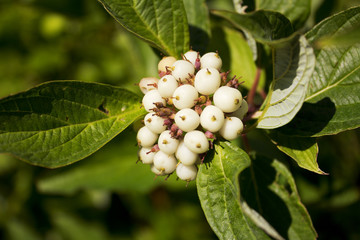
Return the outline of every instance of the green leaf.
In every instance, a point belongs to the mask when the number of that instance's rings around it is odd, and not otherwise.
[[[305,169],[321,174],[325,174],[319,167],[317,161],[318,149],[318,145],[316,140],[317,139],[313,138],[293,137],[282,134],[278,131],[271,131],[269,135],[272,141],[275,143],[279,150],[280,150],[292,158],[297,162],[299,166]]]
[[[305,208],[301,202],[299,195],[297,191],[295,182],[289,170],[280,162],[276,160],[271,160],[264,157],[254,156],[251,167],[244,170],[240,175],[241,195],[248,205],[266,219],[267,222],[272,225],[283,238],[288,239],[315,239],[317,235],[314,229],[309,215]]]
[[[208,42],[211,34],[210,24],[209,11],[207,6],[205,0],[183,0],[187,16],[189,26],[190,38],[190,45],[194,50],[202,52],[205,51]]]
[[[253,55],[251,50],[249,46],[244,38],[241,33],[233,29],[224,27],[224,36],[228,44],[228,48],[231,49],[230,56],[230,63],[231,75],[235,75],[242,78],[239,80],[245,82],[241,85],[249,89],[252,87],[256,74],[256,69],[257,67],[253,60]],[[259,83],[257,89],[262,89],[265,84],[265,71],[261,71]]]
[[[170,0],[155,0],[151,1],[131,0],[98,0],[100,2],[112,17],[113,17],[125,28],[161,51],[165,54],[177,57],[179,57],[189,49],[189,32],[185,9],[182,1]]]
[[[309,81],[314,69],[315,59],[312,48],[308,44],[304,36],[299,37],[301,38],[296,38],[274,49],[274,79],[271,85],[262,113],[257,122],[257,128],[272,129],[280,127],[290,122],[302,106],[308,86]]]
[[[136,132],[125,130],[112,141],[86,160],[58,170],[57,171],[51,170],[51,175],[40,178],[37,183],[37,187],[41,192],[51,194],[61,194],[68,195],[73,194],[80,190],[100,190],[122,192],[143,193],[147,193],[157,186],[163,184],[167,186],[183,188],[186,184],[181,181],[176,181],[176,177],[172,176],[166,181],[161,177],[154,179],[155,175],[150,170],[149,166],[140,162],[136,163],[138,159],[137,155],[138,149],[136,145]],[[189,187],[194,184],[190,183]]]
[[[317,61],[313,75],[309,83],[309,87],[303,108],[291,122],[281,130],[283,133],[301,136],[320,136],[334,134],[359,127],[360,122],[360,47],[358,42],[346,47],[338,46],[331,46],[320,49],[315,49],[316,61]],[[357,26],[360,19],[360,7],[356,7],[340,13],[329,18],[320,23],[311,30],[306,36],[310,43],[316,44],[317,40],[327,37],[335,37],[347,32],[355,26]]]
[[[306,21],[310,14],[311,2],[310,0],[300,0],[294,1],[280,0],[256,0],[256,9],[259,10],[261,9],[268,10],[276,11],[281,13],[290,20],[296,30],[302,27]]]
[[[234,12],[222,10],[214,10],[211,12],[215,15],[223,18],[230,22],[233,26],[241,30],[244,30],[251,34],[254,39],[259,42],[264,43],[270,44],[277,41],[282,39],[287,38],[293,33],[293,29],[291,24],[289,20],[281,14],[276,12],[261,10],[246,14],[241,14]]]
[[[227,142],[224,142],[219,145],[215,145],[215,155],[211,162],[200,165],[196,182],[201,205],[209,224],[220,239],[270,239],[264,232],[255,225],[255,223],[244,214],[242,205],[240,203],[240,195],[238,179],[239,173],[249,166],[250,160],[247,154],[239,148],[234,146]]]
[[[136,119],[146,112],[141,108],[140,97],[126,90],[102,84],[73,81],[56,81],[46,83],[22,93],[17,94],[0,100],[0,152],[9,152],[29,163],[45,167],[53,168],[67,165],[84,158],[97,150],[132,123]]]

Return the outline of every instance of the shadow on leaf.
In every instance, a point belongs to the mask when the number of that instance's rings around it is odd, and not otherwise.
[[[276,193],[272,187],[281,188],[291,195],[292,191],[286,179],[280,175],[272,165],[273,160],[257,156],[252,162],[251,166],[243,171],[240,176],[241,195],[251,208],[255,210],[271,224],[277,231],[280,235],[288,239],[288,233],[292,220],[289,210],[286,204]]]
[[[277,129],[282,133],[287,135],[298,136],[312,136],[316,135],[322,131],[328,124],[335,114],[336,110],[335,104],[331,100],[331,99],[327,97],[315,103],[311,103],[305,102],[304,103],[301,109],[297,114],[292,121],[283,127]]]
[[[198,51],[202,54],[206,51],[206,48],[209,41],[209,37],[207,33],[202,29],[193,25],[189,24],[190,40],[190,45],[193,50]]]

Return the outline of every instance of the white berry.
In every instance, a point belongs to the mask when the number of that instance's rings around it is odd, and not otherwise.
[[[178,83],[176,79],[171,75],[164,75],[158,82],[158,90],[160,94],[163,98],[167,98],[171,97],[178,86]]]
[[[166,174],[170,174],[176,169],[177,161],[174,156],[175,155],[170,155],[165,153],[161,151],[158,151],[155,155],[153,161],[155,167],[162,173]]]
[[[163,103],[165,106],[166,102],[164,99],[163,99],[158,91],[159,90],[149,90],[144,96],[142,100],[142,104],[143,104],[146,111],[151,112],[152,112],[151,108],[152,109],[156,107],[154,104],[154,103],[159,102]]]
[[[179,145],[175,154],[176,157],[179,161],[185,165],[192,165],[196,163],[199,158],[198,154],[193,152],[185,145],[184,141],[181,141]]]
[[[171,56],[167,56],[165,57],[164,57],[159,61],[158,66],[158,71],[161,72],[167,72],[167,67],[169,68],[174,64],[172,63],[176,62],[176,58],[175,58]]]
[[[236,89],[231,87],[226,86],[222,86],[214,93],[213,98],[214,104],[224,112],[226,113],[230,113],[235,111],[241,106],[242,100],[242,96],[239,90]]]
[[[197,167],[194,165],[185,165],[181,163],[177,166],[176,171],[177,176],[182,180],[187,181],[189,181],[188,182],[193,180],[196,178],[197,174]]]
[[[158,176],[160,176],[167,175],[165,173],[158,170],[154,165],[155,164],[151,164],[150,167],[151,171]]]
[[[206,107],[205,107],[200,116],[200,122],[202,127],[212,132],[216,132],[223,126],[224,122],[224,114],[222,110],[215,106],[211,105],[210,105]]]
[[[238,119],[243,119],[246,114],[247,114],[248,110],[248,104],[243,98],[241,105],[236,111],[231,114],[231,116],[234,116],[240,118]]]
[[[151,112],[145,116],[144,121],[145,126],[146,126],[153,132],[157,134],[159,134],[166,130],[166,126],[164,124],[164,120],[163,118],[158,116]]]
[[[179,140],[175,139],[176,138],[171,137],[171,133],[170,130],[166,130],[160,134],[158,141],[158,145],[161,151],[167,154],[173,154],[175,153],[177,149],[179,144]]]
[[[151,90],[155,90],[156,89],[155,85],[158,83],[158,79],[154,77],[145,77],[147,78],[142,78],[139,83],[139,87],[143,94],[145,94],[149,91]]]
[[[208,151],[209,147],[209,143],[207,138],[203,132],[196,130],[195,130],[185,134],[184,141],[185,145],[192,151],[199,154]]]
[[[187,83],[187,79],[189,79],[192,74],[193,76],[195,72],[195,68],[193,64],[185,60],[179,60],[175,62],[174,63],[171,68],[172,72],[171,73],[177,80],[183,83]]]
[[[219,87],[221,82],[221,79],[220,74],[218,70],[214,68],[204,68],[199,71],[198,72],[195,77],[194,84],[195,87],[200,94],[207,95],[213,94]]]
[[[152,146],[150,147],[143,147],[139,150],[138,155],[141,162],[145,164],[151,164],[153,163],[153,159],[155,155],[155,152],[151,152]]]
[[[138,132],[137,133],[137,141],[139,146],[146,147],[150,147],[150,146],[154,145],[158,138],[158,134],[155,133],[151,131],[148,127],[144,126],[145,127],[140,128]]]
[[[200,60],[201,64],[201,68],[215,68],[220,71],[220,70],[222,66],[222,60],[218,54],[218,53],[213,52],[209,52],[202,56]]]
[[[200,56],[198,52],[191,50],[187,52],[184,55],[185,60],[187,60],[193,64],[195,67],[195,63],[198,56]]]
[[[240,136],[241,132],[242,133],[244,126],[242,122],[239,118],[235,117],[227,117],[224,122],[223,126],[219,131],[220,135],[227,140],[233,140]]]
[[[188,132],[194,130],[198,127],[200,122],[200,118],[197,112],[196,113],[193,109],[187,108],[185,108],[177,112],[174,119],[177,126],[183,131]]]
[[[197,98],[198,100],[198,93],[196,89],[191,85],[187,84],[180,86],[174,91],[172,100],[175,107],[179,109],[190,108],[191,108],[195,105],[196,101]]]

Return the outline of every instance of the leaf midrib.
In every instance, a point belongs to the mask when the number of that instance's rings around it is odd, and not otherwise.
[[[158,45],[160,42],[161,46],[157,46],[163,48],[168,54],[172,55],[176,55],[168,48],[167,44],[164,44],[163,39],[159,36],[161,35],[156,35],[156,34],[144,20],[139,13],[135,7],[128,4],[133,10],[134,12],[138,17],[144,25],[148,31],[152,36],[152,39],[147,39],[149,42],[149,40],[157,45]],[[131,29],[127,27],[119,21],[117,17],[106,7],[104,2],[102,1],[104,0],[99,0],[103,6],[104,6],[107,11],[118,23],[137,36],[143,39],[145,39],[146,38],[142,36],[137,33]],[[156,24],[157,26],[158,22],[156,19]],[[157,42],[154,42],[154,38],[155,40]],[[153,3],[154,0],[152,0]]]
[[[329,85],[318,92],[305,98],[304,102],[305,101],[307,101],[313,98],[330,89],[336,86],[346,79],[347,77],[360,68],[360,65],[352,71],[337,82],[331,85]],[[346,24],[350,22],[352,18],[356,18],[357,17],[359,13],[356,13],[356,14],[347,19],[346,20],[346,21],[337,28],[331,35],[332,36],[336,35],[344,26]],[[353,46],[350,46],[342,55],[337,64],[338,66],[338,63],[343,57]],[[325,21],[323,26],[320,27],[322,28],[327,25],[331,18],[329,17],[326,22],[325,24]],[[330,75],[331,77],[334,75],[335,67],[334,67]],[[341,12],[333,16],[333,17],[338,16],[343,14],[345,13]],[[325,49],[321,49],[318,54],[319,55]],[[355,7],[353,9],[357,8],[359,7]],[[313,42],[314,42],[313,38],[312,41]],[[317,30],[318,31],[321,29]]]
[[[220,170],[222,171],[224,178],[224,184],[223,186],[224,190],[224,194],[226,190],[225,182],[230,183],[230,185],[233,185],[233,182],[229,179],[225,173],[225,172],[222,159],[223,153],[223,152],[222,148],[218,148],[220,149],[218,155],[219,156]],[[229,214],[227,206],[226,208],[227,202],[225,196],[225,194],[223,197],[225,205],[225,209],[227,218],[229,221],[230,223],[229,216],[228,218]],[[248,230],[251,234],[253,239],[257,239],[256,238],[254,234],[251,229],[250,230],[248,223],[246,226]],[[240,204],[238,200],[235,200],[237,203],[239,209],[243,212]],[[234,236],[236,236],[234,233],[232,224],[230,224],[231,232],[232,232]],[[245,219],[244,216],[243,219]]]
[[[135,113],[142,110],[136,109],[136,108],[129,111],[106,118],[101,119],[84,123],[79,123],[53,128],[48,129],[44,130],[40,130],[22,131],[18,131],[4,132],[0,133],[0,137],[2,134],[21,133],[30,133],[34,132],[37,133],[49,131],[55,130],[61,128],[78,126],[92,124],[102,121],[110,120],[115,118],[119,118],[123,116],[123,115],[127,115]],[[49,116],[51,116],[50,114]]]
[[[357,67],[352,70],[352,71],[347,74],[342,78],[333,84],[329,85],[321,90],[312,95],[309,96],[305,98],[305,102],[306,101],[310,100],[319,95],[335,87],[345,80],[351,75],[355,72],[360,69],[360,65],[357,66]],[[335,70],[334,68],[332,72],[331,76]]]

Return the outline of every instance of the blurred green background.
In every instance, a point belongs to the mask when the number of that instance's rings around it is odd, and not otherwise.
[[[135,132],[130,127],[89,158],[64,168],[53,170],[32,166],[5,154],[0,154],[0,239],[18,240],[37,239],[59,240],[102,239],[216,239],[202,212],[194,183],[186,184],[171,177],[166,182],[161,178],[155,179],[148,167],[136,162]],[[45,81],[74,79],[92,82],[101,82],[124,87],[140,94],[135,84],[144,76],[156,76],[156,65],[160,57],[147,45],[122,29],[107,13],[97,1],[73,0],[0,0],[0,97],[26,90]],[[319,139],[319,164],[321,169],[331,175],[321,176],[301,169],[285,156],[278,153],[279,158],[287,161],[297,183],[302,199],[312,218],[320,239],[360,239],[360,173],[360,131],[355,130]],[[360,1],[313,1],[314,10],[308,22],[309,27],[329,15],[345,9]],[[211,7],[230,8],[231,1],[208,1]],[[260,140],[258,135],[254,134],[252,143],[262,147],[270,142],[266,139]]]

